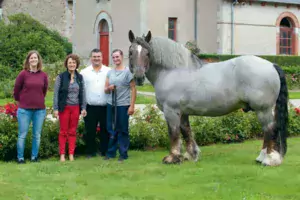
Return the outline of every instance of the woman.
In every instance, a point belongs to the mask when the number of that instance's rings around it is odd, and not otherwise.
[[[40,139],[42,128],[44,121],[46,113],[45,102],[45,97],[47,92],[48,86],[48,78],[46,73],[42,71],[42,60],[40,54],[36,51],[30,51],[27,56],[24,65],[23,70],[19,74],[16,79],[14,87],[14,98],[18,103],[17,117],[18,121],[18,130],[17,153],[17,161],[20,165],[25,163],[24,154],[25,142],[31,120],[32,122],[32,145],[31,162],[38,162],[38,155],[40,143]]]
[[[60,161],[63,162],[65,161],[65,149],[66,143],[68,140],[69,148],[69,160],[72,161],[74,160],[74,154],[76,143],[76,132],[78,125],[79,118],[80,114],[84,117],[86,116],[86,101],[84,87],[84,81],[82,75],[77,72],[77,70],[80,64],[80,61],[78,56],[74,54],[70,54],[65,58],[64,65],[67,70],[57,76],[55,84],[53,104],[54,114],[55,117],[59,117],[60,128],[59,137],[59,145]]]
[[[105,86],[105,91],[108,95],[107,114],[107,127],[110,137],[108,149],[105,159],[108,160],[108,159],[116,157],[116,151],[119,144],[119,161],[121,162],[129,157],[127,153],[129,146],[129,115],[132,115],[134,112],[134,106],[136,98],[136,91],[135,84],[132,73],[130,72],[129,68],[124,66],[123,61],[123,51],[117,49],[112,52],[112,58],[115,65],[116,65],[114,69],[110,70],[107,75]],[[112,97],[113,99],[112,92],[115,92],[116,96],[116,105],[117,109],[116,116],[115,129],[111,128],[113,124],[112,113],[113,106]],[[129,94],[131,89],[131,95]]]

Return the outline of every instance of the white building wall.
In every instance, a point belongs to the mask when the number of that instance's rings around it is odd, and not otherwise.
[[[298,20],[300,19],[300,11],[296,6],[292,6],[289,8],[282,4],[275,7],[274,3],[263,6],[259,3],[252,3],[252,6],[247,3],[243,5],[241,4],[234,6],[234,41],[233,39],[234,47],[234,54],[246,54],[269,55],[276,55],[276,34],[279,30],[276,26],[276,22],[281,13],[286,12],[290,12],[297,16]],[[225,54],[231,54],[231,4],[224,2],[222,10],[222,14],[218,23],[221,28],[221,33],[220,38],[222,38],[222,43],[220,46],[220,53]]]

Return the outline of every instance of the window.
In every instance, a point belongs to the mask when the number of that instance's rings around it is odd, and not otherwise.
[[[279,50],[280,54],[287,55],[292,55],[293,53],[293,27],[289,19],[286,17],[287,18],[283,18],[280,24],[280,35],[279,40],[280,46]]]
[[[177,18],[169,18],[168,23],[168,37],[173,40],[176,41],[177,37],[175,36],[177,36],[176,32],[177,24]]]
[[[288,55],[292,55],[293,54],[292,49],[292,29],[288,28],[280,28],[280,54]]]

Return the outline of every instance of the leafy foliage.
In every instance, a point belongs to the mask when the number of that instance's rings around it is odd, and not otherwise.
[[[270,61],[270,62],[278,64],[280,66],[295,66],[299,65],[300,61],[300,57],[298,56],[293,56],[275,55],[256,55],[258,56],[265,59]],[[241,55],[228,55],[224,54],[220,55],[216,54],[198,54],[198,56],[199,58],[204,59],[210,62],[214,62],[223,61],[234,58],[239,56]]]
[[[19,14],[8,16],[9,23],[0,22],[0,60],[1,64],[15,68],[20,69],[28,52],[31,50],[35,50],[39,51],[42,57],[44,62],[51,63],[55,62],[64,58],[67,54],[71,53],[72,49],[72,45],[67,40],[67,39],[59,35],[57,31],[50,30],[45,26],[28,15],[20,13]]]

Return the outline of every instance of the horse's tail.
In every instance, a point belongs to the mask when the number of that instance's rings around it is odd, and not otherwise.
[[[288,124],[288,90],[284,71],[277,65],[275,63],[274,66],[277,71],[279,75],[280,81],[280,90],[279,95],[276,102],[275,113],[275,130],[274,134],[278,150],[283,158],[287,151],[287,140],[288,132],[287,134]]]

